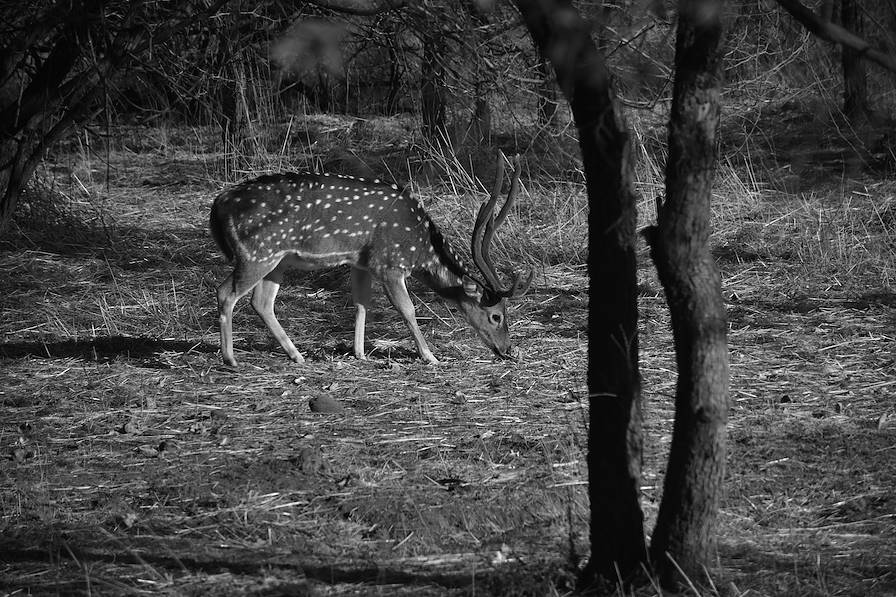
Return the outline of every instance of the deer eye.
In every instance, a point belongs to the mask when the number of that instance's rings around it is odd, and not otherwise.
[[[501,314],[497,313],[494,313],[490,315],[490,319],[493,324],[497,325],[501,325],[503,319]]]

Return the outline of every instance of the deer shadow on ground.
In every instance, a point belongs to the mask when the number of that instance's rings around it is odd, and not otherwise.
[[[207,355],[213,360],[219,349],[218,345],[200,341],[178,340],[123,336],[108,336],[80,340],[33,341],[0,343],[0,359],[42,358],[47,359],[73,358],[95,363],[111,363],[122,359],[138,361],[141,367],[156,369],[170,369],[174,364],[164,357],[163,353],[175,353],[175,357],[200,354]],[[352,346],[342,340],[307,349],[303,354],[308,361],[328,361],[349,358],[354,355]],[[261,359],[289,365],[290,361],[273,341],[249,340],[241,347],[253,356],[242,355],[250,360]],[[366,352],[374,362],[388,363],[392,361],[414,361],[418,356],[415,350],[403,347],[374,347]]]
[[[171,365],[162,358],[162,353],[169,352],[185,354],[194,353],[215,353],[218,347],[203,342],[123,336],[108,336],[81,340],[35,341],[0,343],[0,358],[6,359],[37,358],[79,358],[89,362],[104,363],[112,362],[122,358],[142,360],[145,367],[170,369]]]
[[[52,561],[57,564],[71,558],[79,562],[151,565],[158,570],[202,572],[208,574],[219,574],[224,571],[237,575],[257,575],[274,566],[284,574],[282,581],[260,595],[304,594],[313,587],[343,584],[365,585],[369,587],[394,586],[468,590],[474,586],[479,589],[498,589],[507,585],[514,586],[518,581],[513,581],[515,573],[526,573],[525,567],[520,564],[506,564],[503,570],[483,571],[473,576],[466,570],[419,570],[410,565],[404,570],[400,564],[378,566],[367,563],[352,564],[344,562],[329,564],[323,558],[294,553],[267,554],[259,550],[237,550],[238,554],[226,555],[218,553],[168,554],[150,551],[139,553],[112,549],[108,546],[78,546],[67,543],[63,549],[54,541],[44,537],[37,540],[41,547],[27,546],[14,539],[0,547],[0,555],[7,561],[44,563]],[[84,586],[76,581],[66,588],[74,589]],[[546,577],[532,581],[545,582]]]

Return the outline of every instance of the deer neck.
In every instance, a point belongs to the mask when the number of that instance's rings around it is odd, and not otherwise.
[[[465,294],[463,286],[465,277],[470,278],[467,268],[445,239],[433,222],[429,226],[433,257],[413,273],[414,277],[423,282],[442,298],[458,302]]]

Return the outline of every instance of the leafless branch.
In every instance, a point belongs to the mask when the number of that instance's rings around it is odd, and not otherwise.
[[[313,0],[313,3],[319,7],[343,13],[360,16],[371,16],[403,8],[405,5],[405,0]]]
[[[821,39],[853,49],[864,57],[891,71],[896,73],[896,57],[872,48],[868,42],[836,24],[825,20],[797,0],[777,0],[778,4],[788,12],[809,31]]]

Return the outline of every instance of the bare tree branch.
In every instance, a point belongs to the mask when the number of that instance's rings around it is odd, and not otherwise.
[[[405,0],[313,0],[312,3],[319,7],[343,13],[360,16],[371,16],[403,8],[405,5]]]
[[[7,225],[14,212],[22,190],[48,149],[74,126],[103,109],[99,102],[105,90],[104,83],[127,68],[133,60],[153,43],[160,44],[185,28],[216,13],[228,0],[185,4],[181,13],[171,12],[153,28],[134,21],[152,14],[142,10],[132,10],[110,28],[107,24],[106,3],[102,0],[80,0],[75,4],[62,3],[65,9],[46,11],[43,16],[52,16],[54,20],[31,28],[28,17],[16,23],[15,35],[0,44],[0,70],[4,83],[15,76],[21,77],[22,90],[18,95],[4,97],[0,105],[0,232]],[[42,59],[33,61],[35,72],[31,72],[28,56],[36,47],[47,53]],[[126,3],[132,7],[143,8],[142,3]],[[34,29],[41,31],[42,37],[35,34]]]
[[[847,47],[854,50],[869,60],[874,62],[886,69],[896,73],[896,57],[872,48],[868,42],[840,26],[823,19],[797,0],[777,0],[778,4],[788,12],[809,31],[821,39]]]

